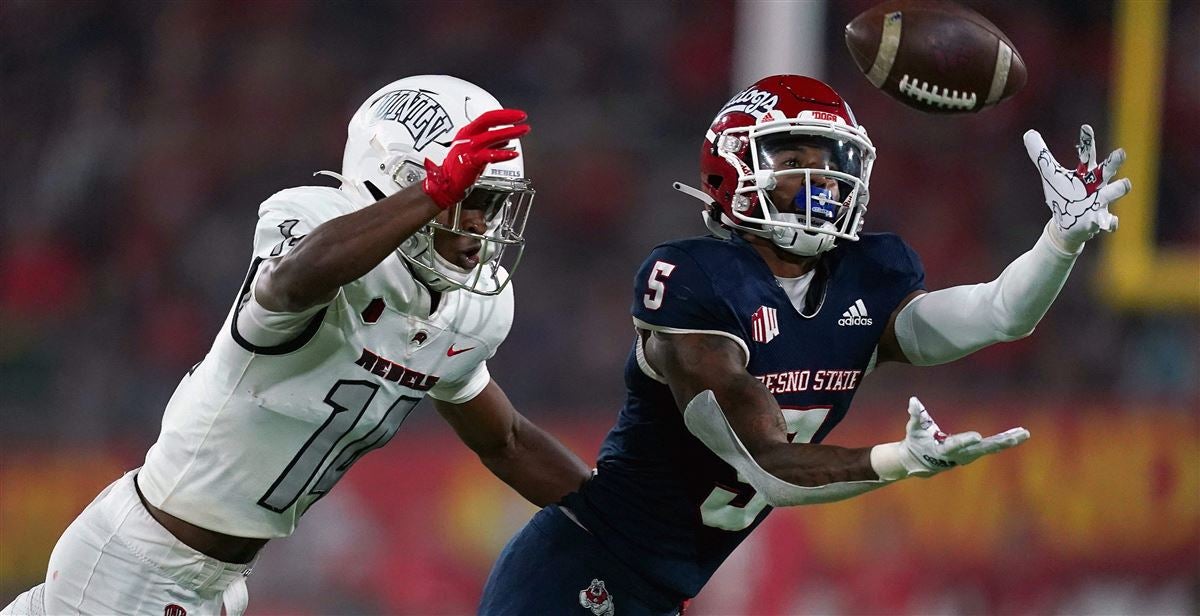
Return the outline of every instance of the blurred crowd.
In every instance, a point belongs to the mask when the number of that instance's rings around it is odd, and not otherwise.
[[[633,273],[658,241],[703,233],[697,202],[670,189],[672,180],[697,183],[699,144],[715,113],[742,84],[732,82],[737,3],[637,0],[587,2],[514,0],[411,2],[5,0],[0,6],[0,479],[0,556],[8,594],[40,579],[48,550],[64,524],[119,470],[137,462],[157,434],[162,409],[181,376],[206,353],[246,274],[258,203],[283,188],[328,182],[312,172],[339,169],[348,118],[365,97],[387,82],[411,74],[446,73],[472,81],[530,115],[533,131],[524,143],[527,171],[537,189],[524,263],[515,277],[517,312],[512,334],[488,367],[522,411],[593,447],[623,401],[622,367],[633,337],[629,314]],[[1102,237],[1087,248],[1060,298],[1033,336],[936,369],[885,366],[864,383],[858,408],[896,410],[914,392],[936,409],[953,404],[975,419],[1017,412],[1080,416],[1040,427],[1094,456],[1073,462],[1074,450],[1044,438],[988,476],[962,474],[961,493],[1008,496],[967,501],[934,490],[851,508],[788,512],[727,566],[698,613],[743,607],[751,574],[813,572],[792,611],[847,612],[908,608],[920,612],[1194,613],[1197,562],[1184,553],[1196,528],[1196,494],[1182,494],[1195,463],[1193,410],[1200,407],[1200,326],[1194,313],[1122,310],[1100,300]],[[853,65],[842,43],[842,26],[874,0],[832,0],[825,11],[825,79],[850,102],[878,149],[866,230],[899,232],[923,257],[930,289],[989,280],[1034,242],[1049,216],[1020,135],[1036,127],[1062,162],[1071,161],[1080,122],[1095,126],[1102,155],[1111,149],[1112,7],[1087,0],[973,4],[1007,33],[1029,66],[1029,84],[1012,100],[970,117],[923,116],[876,91]],[[529,512],[462,452],[405,435],[426,433],[407,424],[398,446],[367,458],[294,540],[272,543],[253,585],[257,613],[309,611],[469,611],[491,557]],[[1200,38],[1200,3],[1176,1],[1172,4],[1155,236],[1162,245],[1200,247],[1200,203],[1190,180],[1200,176]],[[939,495],[951,506],[989,508],[956,516],[981,551],[1001,601],[986,601],[959,583],[971,571],[954,564],[921,604],[901,574],[913,562],[942,563],[907,534],[844,566],[858,578],[821,583],[843,552],[809,558],[824,537],[863,537],[887,538],[892,527],[926,529],[925,507]],[[1174,414],[1132,440],[1088,425],[1149,408]],[[1167,521],[1110,513],[1109,501],[1179,514]],[[447,505],[427,511],[401,499],[407,489],[374,489],[386,480]],[[1095,460],[1128,440],[1128,447],[1114,477]],[[1059,545],[1058,571],[1025,568]],[[1070,494],[1044,493],[1074,463]],[[1178,534],[1158,553],[1159,525]],[[1108,535],[1139,545],[1112,553]],[[1005,540],[998,566],[987,537]],[[1062,585],[1084,571],[1113,573]],[[898,525],[889,514],[910,510],[912,519]],[[1024,570],[1027,583],[1007,584],[1009,574]],[[1142,554],[1129,574],[1125,554]],[[762,588],[786,587],[768,575]]]
[[[165,402],[184,371],[202,358],[228,311],[248,265],[257,204],[279,189],[327,181],[312,172],[339,168],[347,118],[364,97],[388,81],[415,73],[447,73],[479,83],[507,105],[528,110],[535,131],[525,140],[526,168],[537,189],[525,261],[516,278],[517,318],[511,336],[490,367],[521,409],[534,416],[614,414],[622,398],[621,368],[633,335],[628,317],[632,274],[657,241],[704,232],[695,202],[670,190],[671,180],[696,181],[699,144],[714,113],[741,84],[729,83],[736,5],[728,2],[301,2],[51,2],[14,0],[0,5],[0,137],[5,145],[0,155],[0,362],[2,437],[75,445],[126,439],[149,445]],[[1027,3],[1018,11],[979,5],[1012,38],[1029,68],[1029,83],[1016,98],[974,117],[927,116],[903,107],[872,88],[854,67],[841,42],[842,25],[872,2],[856,0],[828,6],[825,78],[849,100],[879,149],[867,229],[900,232],[923,258],[930,288],[989,280],[1033,243],[1047,218],[1037,177],[1019,139],[1025,128],[1039,128],[1061,160],[1070,160],[1079,123],[1095,125],[1103,152],[1110,150],[1111,9],[1088,1]],[[1197,400],[1200,336],[1194,314],[1124,313],[1097,299],[1099,240],[1088,248],[1060,299],[1033,337],[936,370],[882,369],[860,395],[901,401],[913,390],[959,400],[1039,394],[1057,398]],[[1188,179],[1200,176],[1194,144],[1200,141],[1200,57],[1196,37],[1177,36],[1176,24],[1200,24],[1196,4],[1177,1],[1172,8],[1158,228],[1163,243],[1200,245],[1200,205]]]

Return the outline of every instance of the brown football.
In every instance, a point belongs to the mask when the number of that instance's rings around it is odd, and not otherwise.
[[[1024,86],[1027,76],[1025,64],[1009,38],[987,19],[973,10],[948,0],[890,0],[867,10],[847,24],[845,32],[846,44],[856,64],[872,84],[908,106],[930,113],[958,113],[977,112],[1012,96]]]

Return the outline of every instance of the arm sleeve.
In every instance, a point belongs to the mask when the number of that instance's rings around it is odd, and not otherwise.
[[[996,342],[1015,340],[1029,335],[1048,310],[1064,284],[1078,255],[1054,243],[1047,228],[1032,249],[1018,257],[993,281],[982,284],[960,286],[931,292],[914,299],[897,314],[895,332],[901,349],[913,365],[935,365],[955,360]]]
[[[670,246],[660,246],[653,251],[639,270],[634,281],[634,294],[631,312],[636,328],[667,333],[703,333],[728,337],[739,344],[749,362],[749,348],[746,340],[747,334],[732,308],[716,289],[709,275],[698,261],[683,250]]]
[[[768,504],[775,507],[819,504],[844,500],[888,485],[890,481],[880,480],[837,482],[820,486],[800,486],[781,479],[762,468],[753,458],[729,423],[711,390],[705,390],[690,401],[684,412],[685,425],[707,448],[739,472],[739,477],[744,479],[762,495]]]
[[[282,345],[295,338],[306,330],[315,315],[325,309],[326,305],[317,305],[296,313],[274,312],[262,306],[255,298],[251,289],[251,296],[247,302],[239,308],[236,323],[237,330],[244,340],[257,347],[264,348],[276,347]]]
[[[454,381],[439,380],[428,392],[429,396],[440,401],[455,404],[461,404],[474,398],[486,387],[491,380],[490,374],[486,365],[486,361],[481,361],[475,368],[462,379]]]
[[[302,344],[312,335],[323,316],[327,305],[318,305],[296,313],[273,312],[264,307],[254,298],[254,288],[258,275],[269,266],[268,262],[288,254],[307,234],[321,222],[321,217],[311,209],[294,202],[272,199],[262,205],[254,236],[253,262],[239,297],[232,332],[235,339],[242,347],[255,353],[272,354],[287,352],[298,341]]]

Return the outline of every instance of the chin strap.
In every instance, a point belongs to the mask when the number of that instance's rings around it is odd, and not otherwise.
[[[833,248],[837,244],[834,236],[827,234],[815,234],[796,229],[776,226],[772,228],[771,239],[775,244],[783,250],[800,256],[809,257],[816,256]],[[773,214],[779,221],[800,223],[800,215],[791,213],[785,214],[776,212]],[[822,222],[822,226],[832,226],[827,222]]]
[[[832,236],[821,234],[820,238],[809,234],[803,234],[800,230],[775,227],[770,232],[734,225],[732,227],[770,239],[782,249],[803,256],[814,256],[834,247],[835,241]],[[673,182],[672,187],[679,192],[699,200],[707,207],[701,212],[705,225],[712,234],[723,239],[728,239],[731,235],[731,227],[721,222],[715,214],[720,211],[719,206],[712,197],[700,190],[680,182]],[[799,221],[798,215],[786,215],[775,213],[781,220],[786,216],[792,216],[795,222]],[[724,218],[723,212],[720,216]]]
[[[701,211],[703,222],[710,233],[722,239],[729,239],[731,235],[731,230],[720,222],[717,217],[720,211],[719,205],[709,195],[698,189],[677,181],[671,184],[674,189],[684,194],[699,200],[705,204],[705,208]]]
[[[336,172],[324,170],[313,173],[313,177],[322,176],[327,176],[341,183],[340,188],[353,193],[362,201],[360,207],[371,204],[383,198],[373,194],[365,182],[353,179]]]
[[[699,189],[693,187],[677,181],[672,183],[672,187],[676,190],[684,194],[700,200],[708,207],[712,207],[717,205],[716,201],[710,196]]]
[[[487,254],[494,251],[481,248],[481,261],[471,269],[463,268],[446,259],[432,247],[432,238],[421,236],[419,232],[409,238],[398,250],[402,258],[408,263],[413,274],[434,291],[445,292],[473,285],[472,280],[478,277],[482,280],[490,279],[485,272],[479,269],[488,266],[489,262],[495,258],[495,254]]]

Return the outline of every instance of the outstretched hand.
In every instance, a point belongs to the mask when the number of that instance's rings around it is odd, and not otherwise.
[[[903,441],[876,446],[871,455],[872,465],[881,479],[893,480],[911,476],[927,477],[956,466],[966,465],[986,455],[993,454],[1020,444],[1029,438],[1029,430],[1019,427],[985,438],[975,431],[952,434],[944,433],[916,397],[911,397],[908,406],[909,419],[906,426],[906,435]]]
[[[514,109],[501,109],[485,112],[458,132],[441,166],[428,159],[424,163],[426,175],[422,185],[424,190],[441,209],[447,209],[462,200],[488,164],[510,160],[518,157],[518,152],[507,148],[509,141],[520,137],[529,132],[530,126],[524,123],[527,117],[525,112]]]
[[[1130,180],[1124,178],[1114,183],[1109,183],[1127,156],[1122,148],[1115,150],[1102,162],[1098,162],[1093,128],[1086,124],[1081,126],[1079,142],[1076,147],[1079,164],[1073,171],[1061,166],[1049,151],[1041,135],[1035,130],[1026,131],[1023,138],[1028,154],[1037,167],[1041,177],[1045,200],[1053,215],[1055,234],[1071,248],[1075,248],[1093,237],[1100,231],[1115,231],[1119,219],[1109,211],[1110,205],[1128,193],[1131,188]]]

